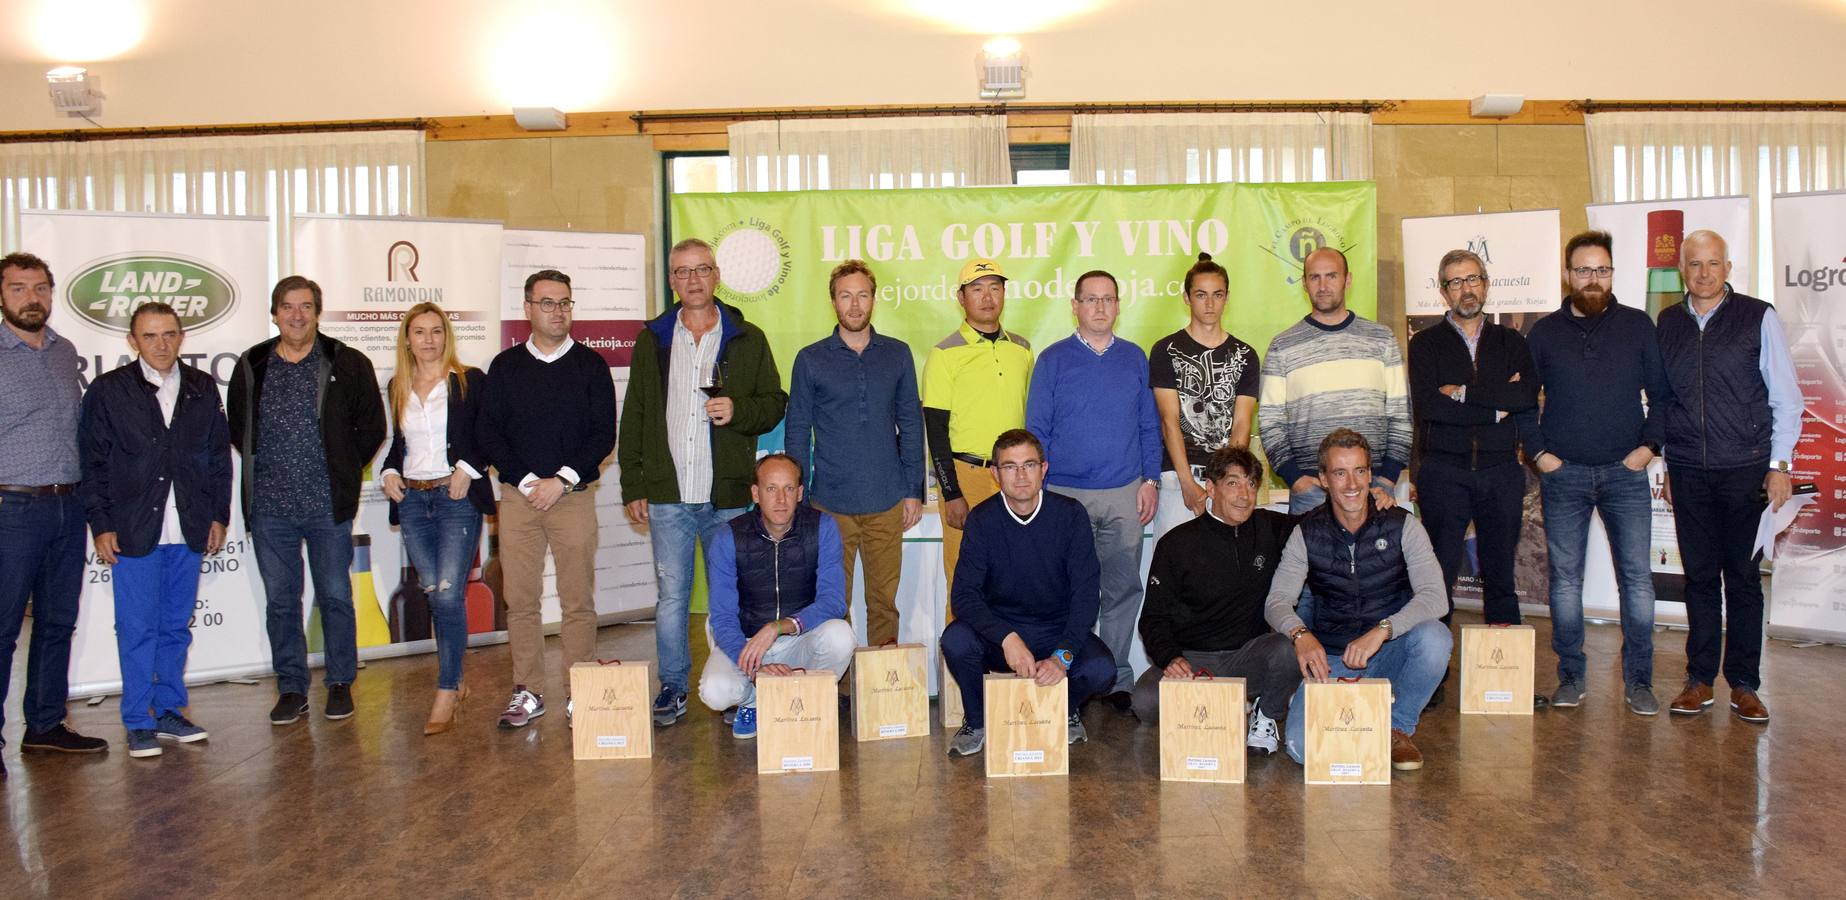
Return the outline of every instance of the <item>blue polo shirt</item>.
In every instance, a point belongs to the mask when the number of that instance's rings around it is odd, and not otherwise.
[[[785,449],[801,466],[808,499],[837,514],[862,515],[885,511],[906,498],[921,499],[924,478],[922,417],[913,357],[905,342],[873,331],[864,352],[853,351],[840,337],[837,326],[833,334],[800,350],[794,361],[785,421]]]
[[[1100,354],[1076,334],[1054,343],[1041,353],[1032,374],[1027,402],[1026,427],[1044,443],[1049,470],[1045,480],[1056,486],[1095,490],[1119,488],[1143,478],[1156,481],[1161,477],[1163,447],[1159,420],[1149,382],[1149,367],[1146,355],[1132,342],[1116,337]]]

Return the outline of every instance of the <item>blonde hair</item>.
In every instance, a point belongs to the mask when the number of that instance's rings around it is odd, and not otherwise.
[[[410,383],[415,371],[416,361],[410,350],[408,340],[411,323],[423,314],[434,313],[442,319],[444,342],[442,365],[446,372],[461,376],[457,380],[457,397],[465,396],[467,381],[465,375],[467,368],[458,360],[448,314],[438,305],[431,302],[422,302],[411,307],[403,316],[400,324],[395,356],[396,371],[389,385],[389,395],[394,423],[401,428],[411,389]]]

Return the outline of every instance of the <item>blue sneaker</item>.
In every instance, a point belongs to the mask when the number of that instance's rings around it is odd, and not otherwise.
[[[187,743],[206,740],[209,732],[199,727],[174,710],[161,715],[157,720],[156,737],[168,739],[181,743]]]
[[[162,754],[163,750],[159,743],[156,731],[151,729],[129,729],[127,742],[129,756],[133,758],[141,758],[156,757]]]
[[[740,740],[752,739],[756,737],[757,731],[757,710],[753,707],[738,707],[732,726],[733,737]]]
[[[686,714],[687,708],[686,694],[669,686],[662,688],[652,707],[652,714],[654,725],[662,727],[670,726]]]

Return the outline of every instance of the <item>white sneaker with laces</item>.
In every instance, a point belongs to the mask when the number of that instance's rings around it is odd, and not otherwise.
[[[1261,752],[1266,755],[1273,755],[1280,747],[1280,737],[1277,723],[1259,710],[1254,710],[1251,715],[1247,739],[1247,745],[1249,749]]]

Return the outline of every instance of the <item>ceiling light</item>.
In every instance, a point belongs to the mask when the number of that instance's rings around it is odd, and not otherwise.
[[[89,117],[100,113],[101,100],[105,97],[99,89],[99,80],[89,74],[85,68],[77,66],[60,66],[47,71],[46,77],[54,109],[70,117]]]
[[[1025,56],[1019,41],[1009,37],[998,37],[986,42],[978,59],[979,97],[986,100],[1017,99],[1025,97]]]
[[[550,107],[514,107],[513,112],[516,123],[522,128],[529,131],[561,131],[567,129],[567,116],[558,109]]]

